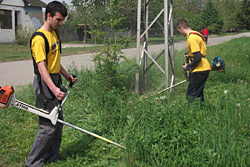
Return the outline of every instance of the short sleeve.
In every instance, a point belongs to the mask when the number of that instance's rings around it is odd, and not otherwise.
[[[195,40],[195,35],[190,35],[190,37],[189,37],[187,42],[189,46],[191,53],[195,53],[196,52],[201,51],[201,49],[197,40],[196,38]]]
[[[38,35],[36,36],[32,39],[31,51],[32,49],[32,54],[34,58],[36,63],[46,60],[45,42],[43,38],[44,37],[42,37]]]

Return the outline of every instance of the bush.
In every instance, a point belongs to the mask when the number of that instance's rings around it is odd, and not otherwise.
[[[121,51],[121,45],[117,45],[115,44],[113,45],[106,45],[105,49],[101,52],[95,55],[93,59],[95,63],[96,69],[95,74],[95,87],[97,92],[99,96],[102,101],[101,103],[104,105],[106,97],[106,94],[113,89],[121,89],[125,86],[124,83],[124,79],[127,77],[120,70],[119,72],[121,58],[122,59],[127,60]]]
[[[31,35],[32,35],[33,31],[33,29],[21,26],[18,26],[18,27],[16,31],[16,40],[19,46],[20,45],[27,45],[29,43]]]

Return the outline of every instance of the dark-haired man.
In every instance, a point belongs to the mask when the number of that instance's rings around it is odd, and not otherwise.
[[[33,86],[36,97],[36,106],[40,108],[45,108],[50,111],[62,101],[66,94],[60,90],[61,82],[61,74],[67,81],[75,83],[77,79],[68,73],[63,67],[60,62],[60,54],[59,37],[55,31],[62,25],[64,20],[67,15],[67,10],[63,4],[57,1],[54,1],[49,3],[46,7],[45,16],[45,21],[41,28],[36,31],[44,34],[47,40],[49,48],[46,49],[46,45],[45,40],[41,35],[32,36],[31,41],[31,51],[33,60],[35,76],[34,77]],[[39,117],[39,126],[40,128],[34,141],[33,146],[27,158],[25,165],[29,167],[39,167],[44,165],[45,163],[57,161],[59,158],[59,151],[61,142],[62,134],[62,124],[58,123],[54,125],[47,119]],[[62,109],[58,114],[58,118],[63,120]]]
[[[210,70],[211,72],[211,67],[207,59],[206,58],[206,48],[205,41],[202,35],[197,31],[191,30],[189,23],[184,19],[182,19],[177,22],[177,29],[181,35],[186,36],[187,38],[187,47],[189,58],[189,64],[187,63],[181,67],[185,70],[189,70],[191,73],[189,77],[189,83],[186,95],[187,99],[191,102],[193,102],[196,98],[200,100],[202,103],[204,100],[204,96],[203,92],[205,84],[209,75]]]

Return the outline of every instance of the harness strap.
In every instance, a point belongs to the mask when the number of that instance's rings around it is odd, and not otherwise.
[[[47,56],[49,52],[49,44],[47,39],[45,35],[43,34],[45,33],[39,32],[35,32],[31,37],[30,42],[30,46],[31,54],[33,62],[34,72],[35,74],[40,75],[37,65],[37,63],[36,63],[34,58],[33,55],[31,48],[33,38],[38,35],[42,37],[43,37],[43,38],[45,42],[46,59],[46,63],[48,63],[47,60]]]
[[[62,53],[62,49],[61,42],[62,44],[61,39],[61,38],[58,31],[56,30],[54,30],[58,38],[59,42],[59,47],[60,53]]]
[[[191,34],[195,34],[201,37],[204,42],[205,42],[205,38],[203,37],[201,33],[195,31],[191,31],[193,32],[190,32],[189,36]]]
[[[205,39],[202,34],[196,31],[193,31],[189,33],[190,34],[188,35],[193,34],[200,36],[202,39],[204,43],[205,41]],[[205,58],[207,56],[205,55],[203,56],[202,54],[202,58]],[[191,57],[191,59],[192,59],[192,58]]]

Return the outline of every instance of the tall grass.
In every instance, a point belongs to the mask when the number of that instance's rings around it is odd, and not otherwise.
[[[78,83],[71,89],[71,93],[64,107],[64,117],[66,121],[107,138],[127,147],[126,150],[119,148],[65,126],[64,127],[60,161],[46,165],[51,167],[80,166],[126,167],[177,166],[222,166],[240,166],[245,167],[250,166],[250,96],[249,92],[250,74],[250,59],[248,55],[250,51],[250,38],[238,38],[223,44],[209,47],[207,56],[210,62],[214,56],[221,56],[226,65],[226,74],[215,72],[211,72],[205,88],[205,102],[203,106],[196,104],[189,104],[185,99],[186,84],[177,87],[173,93],[168,92],[161,95],[146,99],[141,96],[135,95],[132,90],[134,81],[134,62],[123,62],[118,71],[129,79],[125,82],[120,84],[120,88],[110,88],[105,93],[105,104],[100,103],[100,96],[99,92],[103,86],[97,79],[101,79],[96,72],[83,70],[77,72],[74,68],[70,70],[78,76]],[[23,166],[30,149],[36,133],[38,129],[37,116],[15,108],[0,110],[0,166]],[[34,97],[31,85],[16,92],[17,98],[30,104],[34,104]],[[184,51],[176,52],[176,80],[183,80],[184,78],[181,68]],[[153,69],[148,74],[149,78],[159,79],[153,84],[158,85],[163,81],[160,73]]]

